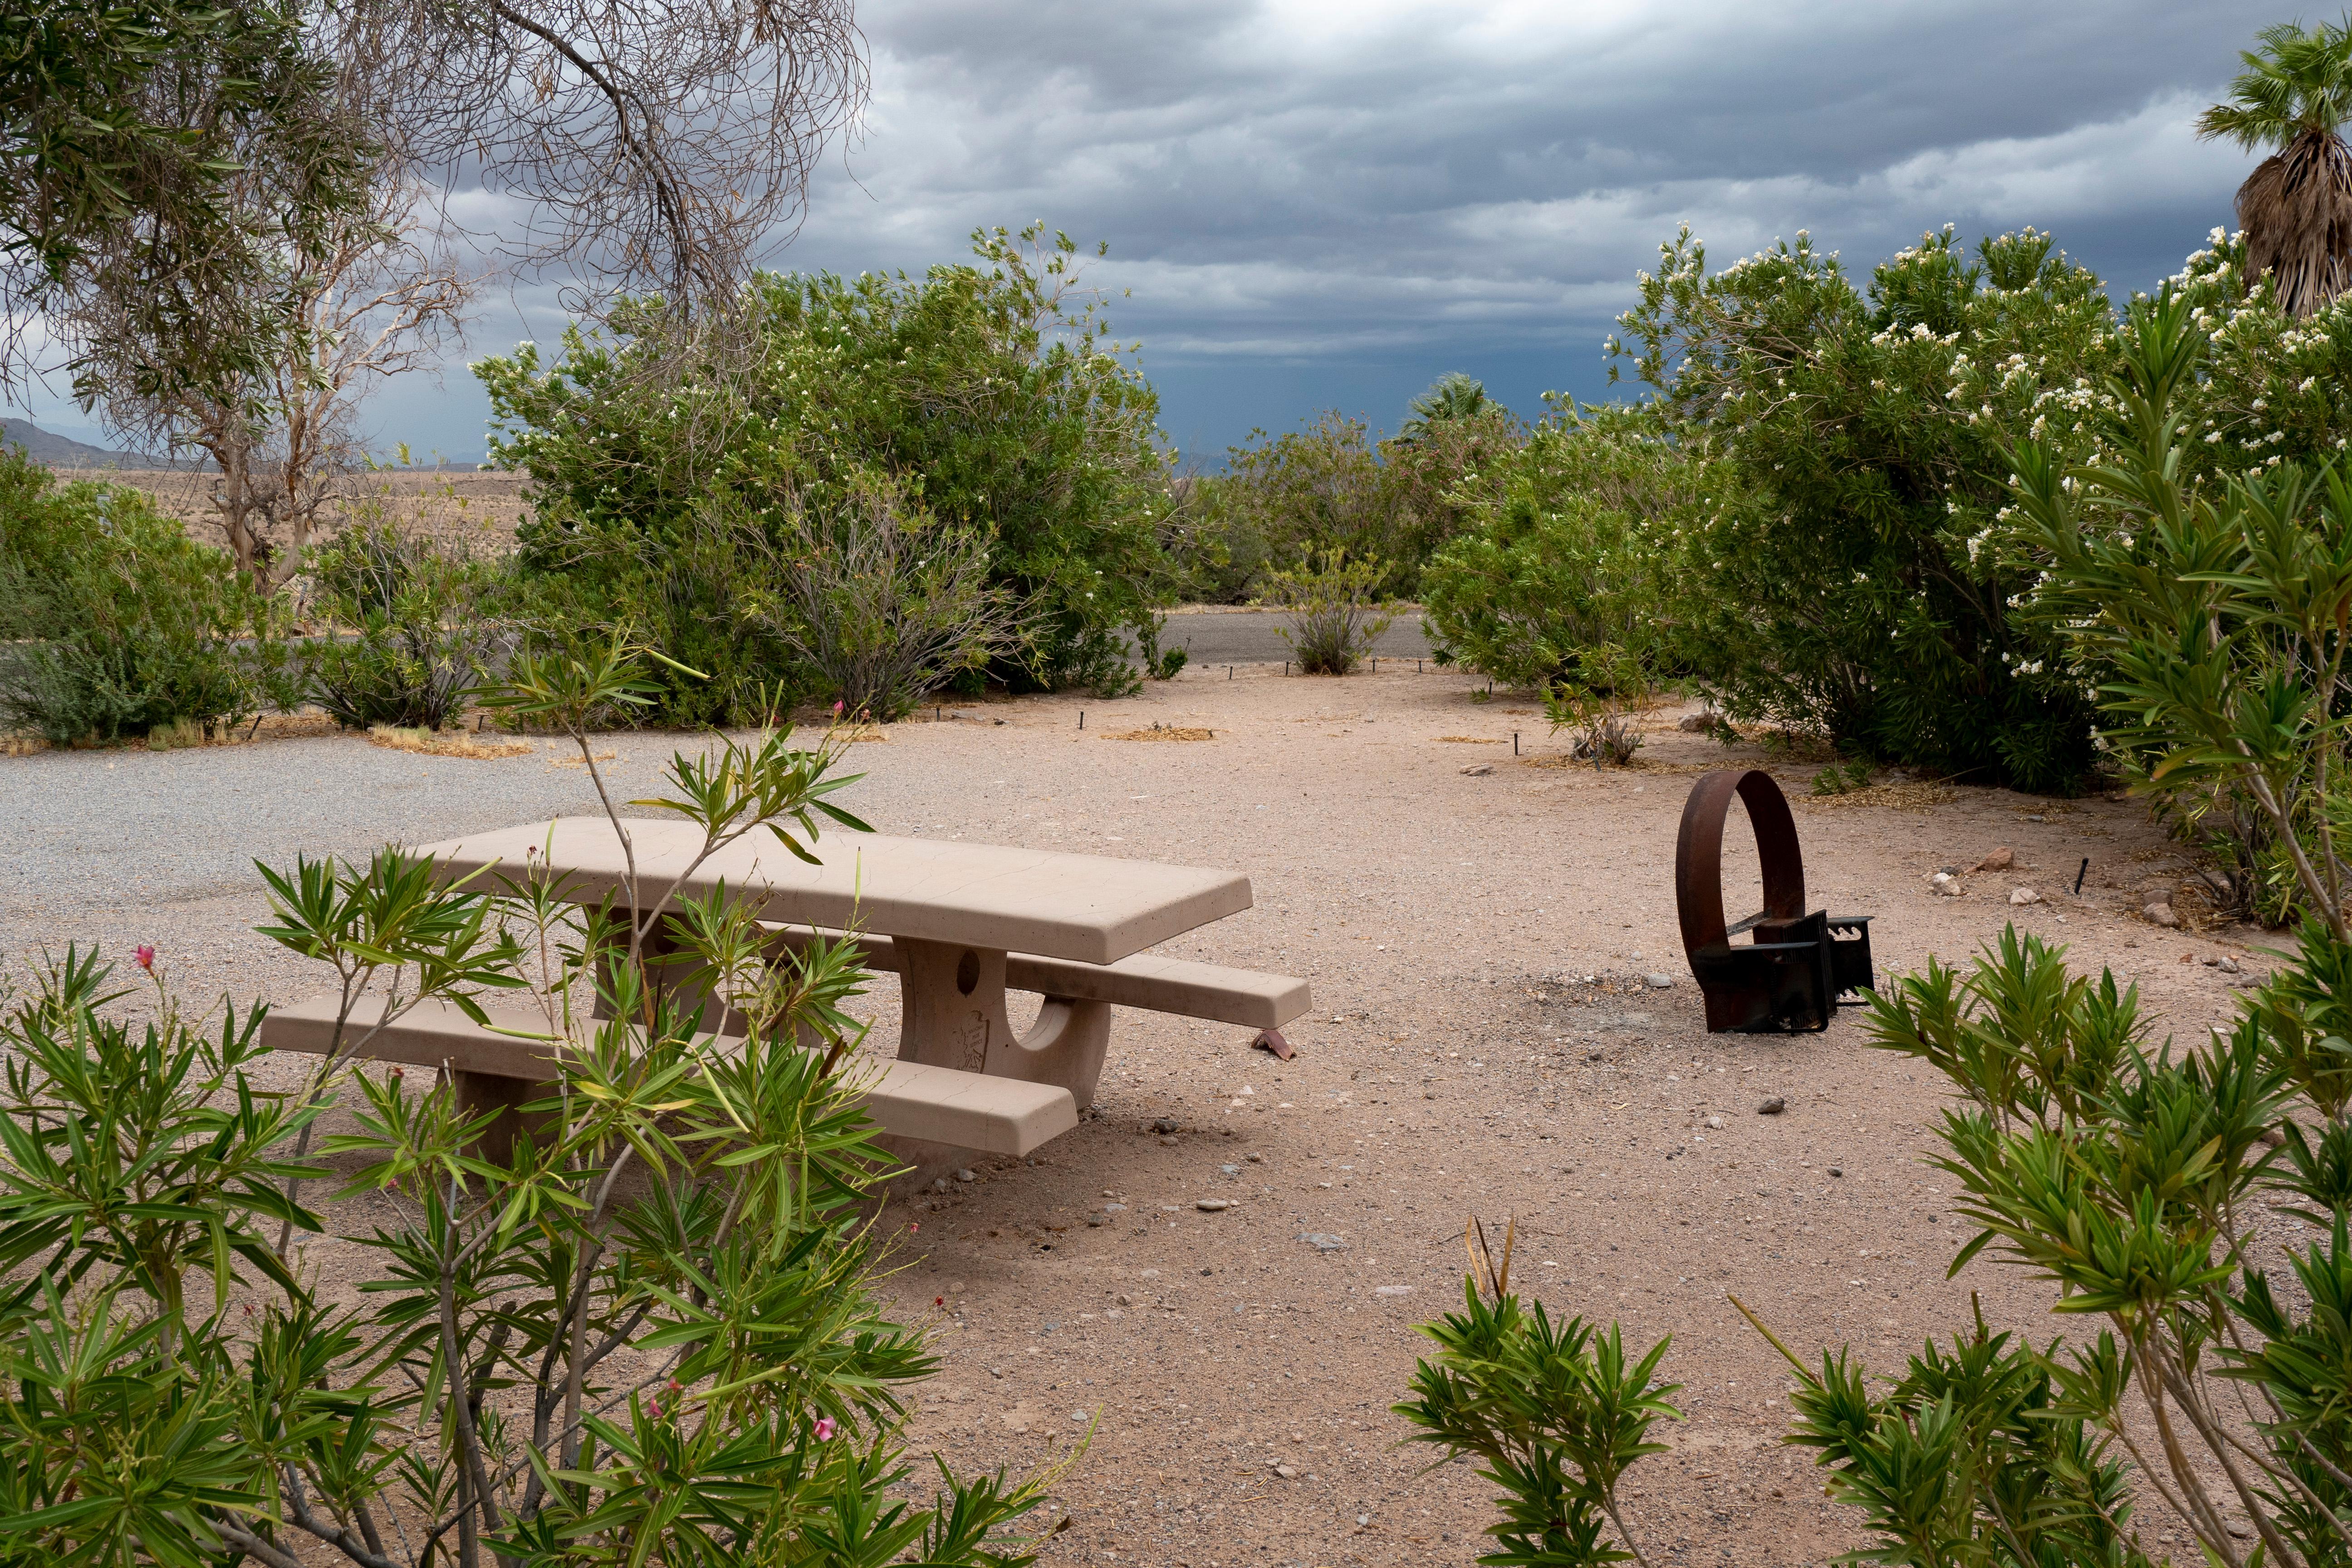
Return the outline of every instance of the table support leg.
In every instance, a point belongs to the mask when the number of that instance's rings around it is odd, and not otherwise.
[[[1107,1002],[1046,997],[1039,1018],[1026,1035],[1015,1037],[1005,1012],[1005,952],[899,937],[902,1006],[900,1059],[1068,1088],[1081,1110],[1093,1103],[1108,1047],[1111,1009]]]
[[[546,1097],[554,1088],[550,1083],[457,1070],[454,1075],[456,1108],[461,1117],[471,1118],[494,1110],[499,1112],[471,1152],[497,1166],[509,1162],[515,1139],[528,1121],[520,1107]]]

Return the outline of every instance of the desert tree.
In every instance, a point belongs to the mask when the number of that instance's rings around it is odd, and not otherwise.
[[[737,298],[751,263],[796,228],[811,178],[832,137],[853,125],[867,90],[862,41],[849,0],[360,0],[322,15],[322,25],[398,58],[396,106],[407,151],[445,186],[471,185],[520,205],[519,222],[499,240],[509,259],[522,269],[570,268],[574,310],[593,313],[601,301],[624,292],[656,290],[682,311],[724,306]]]
[[[140,367],[147,381],[184,381],[250,372],[268,353],[268,344],[169,330],[169,318],[191,289],[236,289],[266,259],[231,187],[257,157],[297,181],[278,194],[299,246],[304,219],[355,205],[365,194],[365,163],[352,157],[345,125],[319,113],[333,73],[305,44],[300,13],[270,0],[18,0],[0,32],[0,388],[22,384],[55,335],[30,331],[45,313],[95,290],[110,291],[158,319],[149,337],[173,344],[171,363]]]
[[[2241,54],[2245,68],[2231,81],[2228,101],[2210,107],[2197,122],[2200,137],[2231,139],[2247,150],[2275,148],[2239,188],[2234,205],[2247,244],[2246,280],[2270,276],[2282,310],[2306,318],[2352,285],[2352,153],[2336,129],[2352,110],[2352,21],[2307,28],[2297,23],[2279,23],[2259,32],[2260,49]]]
[[[352,400],[371,380],[427,354],[456,324],[466,289],[447,263],[453,239],[492,251],[523,275],[568,275],[568,306],[593,318],[626,289],[656,293],[675,319],[722,332],[755,250],[789,234],[826,140],[852,121],[866,91],[861,40],[845,0],[689,0],[458,5],[441,0],[296,0],[273,38],[290,55],[258,107],[236,51],[156,44],[142,73],[120,65],[124,39],[88,26],[61,28],[53,55],[129,84],[122,119],[204,175],[202,223],[136,188],[119,201],[112,218],[24,253],[9,301],[37,303],[68,357],[79,396],[114,429],[214,456],[222,521],[240,560],[265,576],[290,572],[306,532]],[[452,195],[488,195],[500,212],[491,234],[466,234],[452,219]],[[718,363],[736,360],[724,344],[695,351]]]

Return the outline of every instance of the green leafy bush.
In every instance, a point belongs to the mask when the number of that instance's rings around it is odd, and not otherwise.
[[[1345,549],[1332,549],[1296,567],[1268,574],[1267,590],[1276,604],[1289,615],[1292,624],[1278,633],[1292,648],[1303,673],[1345,676],[1370,650],[1391,623],[1378,592],[1387,569],[1374,560],[1349,560]]]
[[[1685,538],[1713,501],[1737,483],[1719,462],[1711,464],[1680,442],[1655,409],[1578,408],[1564,401],[1522,447],[1498,456],[1485,478],[1492,494],[1471,506],[1467,526],[1429,562],[1423,578],[1429,628],[1452,658],[1513,686],[1539,689],[1584,680],[1588,650],[1605,646],[1633,654],[1660,674],[1676,668],[1683,655],[1674,637],[1686,567]]]
[[[961,672],[978,673],[1016,644],[1021,623],[1009,592],[990,584],[989,548],[982,534],[909,510],[897,487],[878,483],[855,490],[823,517],[803,512],[788,562],[780,563],[774,577],[789,584],[790,597],[773,602],[755,600],[751,613],[800,656],[814,673],[819,694],[835,698],[847,713],[886,721],[902,717],[935,689]]]
[[[1074,245],[1037,230],[975,234],[976,265],[934,267],[924,276],[761,275],[749,287],[737,319],[716,327],[681,323],[650,301],[615,314],[612,339],[572,331],[551,366],[530,345],[477,366],[503,429],[492,455],[533,476],[535,514],[520,533],[534,620],[588,647],[607,627],[626,625],[712,681],[668,680],[656,711],[668,717],[753,710],[761,694],[806,679],[788,638],[746,609],[789,601],[792,584],[772,574],[802,516],[835,517],[852,494],[890,485],[943,525],[985,542],[990,583],[1019,609],[1019,637],[992,660],[992,674],[1017,689],[1132,683],[1125,639],[1144,624],[1171,489],[1150,388],[1107,338],[1096,300],[1080,289]],[[744,537],[746,519],[766,530],[764,542]]]
[[[215,734],[261,709],[299,700],[299,679],[289,661],[279,614],[238,574],[226,553],[195,542],[134,489],[86,482],[57,487],[47,473],[9,447],[0,451],[0,726],[36,731],[54,743],[113,740],[156,731]]]
[[[1690,568],[1676,595],[1678,629],[1713,694],[1733,717],[1770,719],[1881,758],[2042,792],[2074,789],[2092,765],[2091,709],[2047,624],[2019,608],[2033,577],[2015,559],[1970,548],[2009,500],[2007,447],[2022,437],[2073,425],[2116,354],[2113,318],[2098,281],[2032,231],[1985,239],[1969,258],[1947,228],[1878,266],[1863,290],[1804,235],[1712,274],[1687,230],[1667,247],[1622,326],[1642,377],[1657,388],[1678,438],[1737,481],[1707,489],[1701,517],[1679,530],[1678,552]]]
[[[495,567],[422,533],[405,531],[380,519],[357,521],[312,554],[309,563],[315,598],[334,624],[313,652],[312,695],[320,707],[345,727],[366,729],[379,724],[428,730],[448,727],[462,715],[467,689],[485,680],[509,638],[488,603],[497,574]],[[350,640],[341,635],[341,624],[355,628]]]
[[[1430,395],[1430,412],[1410,421],[1412,435],[1376,440],[1367,422],[1330,409],[1278,437],[1255,430],[1246,443],[1228,449],[1225,472],[1193,480],[1177,540],[1171,596],[1236,604],[1265,596],[1271,574],[1309,552],[1336,549],[1391,563],[1391,589],[1407,599],[1422,593],[1423,563],[1463,526],[1471,503],[1459,493],[1527,439],[1522,423],[1470,382],[1475,398],[1457,389],[1450,400]]]
[[[1617,1324],[1603,1333],[1579,1316],[1556,1321],[1539,1300],[1529,1306],[1508,1289],[1510,1246],[1498,1266],[1473,1252],[1476,1266],[1465,1283],[1465,1310],[1420,1327],[1439,1352],[1418,1362],[1410,1401],[1391,1407],[1416,1427],[1412,1439],[1484,1461],[1479,1476],[1501,1489],[1500,1519],[1486,1530],[1500,1549],[1477,1559],[1481,1563],[1534,1568],[1590,1568],[1626,1561],[1646,1562],[1622,1516],[1617,1493],[1624,1473],[1641,1458],[1666,1450],[1650,1436],[1658,1420],[1681,1418],[1670,1401],[1679,1385],[1661,1383],[1654,1374],[1671,1342],[1664,1339],[1637,1359],[1628,1358]]]
[[[0,1021],[9,1067],[0,1087],[0,1336],[13,1350],[0,1400],[0,1561],[20,1564],[345,1561],[369,1568],[822,1563],[1011,1568],[1034,1562],[1034,1542],[1007,1532],[1042,1500],[1040,1484],[948,1474],[921,1500],[903,1452],[904,1392],[936,1366],[919,1332],[884,1319],[869,1287],[884,1245],[864,1210],[890,1161],[873,1145],[849,1057],[861,1026],[842,1009],[864,984],[855,942],[821,942],[770,969],[763,929],[723,897],[665,916],[660,890],[625,881],[616,912],[582,909],[541,870],[492,885],[443,886],[431,864],[387,848],[364,863],[307,862],[268,874],[272,939],[322,965],[342,1003],[333,1050],[292,1094],[257,1083],[259,1008],[196,1019],[178,1010],[158,975],[147,1023],[121,1022],[102,965],[72,952]],[[504,1149],[489,1139],[503,1110],[474,1110],[429,1074],[353,1074],[349,1058],[377,1024],[356,1010],[364,993],[389,1021],[436,1000],[477,1016],[491,993],[519,999],[556,1050],[556,1079]],[[828,826],[863,827],[835,804],[837,754],[772,734],[673,761],[669,806],[700,829],[706,856],[751,832],[803,847]],[[522,655],[503,704],[572,738],[593,770],[584,719],[649,694],[625,643],[590,661]],[[310,1145],[331,1108],[346,1127],[317,1146],[377,1218],[336,1247],[360,1272],[349,1306],[327,1301],[295,1241],[329,1228],[302,1189],[331,1176]],[[698,1033],[703,993],[719,990],[749,1031],[719,1054]]]

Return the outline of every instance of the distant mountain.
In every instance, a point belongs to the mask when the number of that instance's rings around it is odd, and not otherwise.
[[[44,430],[28,421],[12,418],[0,418],[0,444],[19,446],[32,461],[54,468],[153,468],[172,466],[144,455],[110,450]]]

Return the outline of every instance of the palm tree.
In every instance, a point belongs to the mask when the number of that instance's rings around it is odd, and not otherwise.
[[[2267,146],[2279,149],[2260,164],[2236,193],[2236,213],[2245,241],[2248,282],[2270,273],[2279,305],[2296,317],[2307,317],[2352,286],[2352,153],[2336,129],[2352,113],[2352,16],[2344,22],[2306,30],[2298,23],[2278,23],[2259,32],[2260,51],[2241,53],[2246,68],[2231,84],[2230,101],[2209,108],[2197,122],[2200,139],[2230,138],[2250,152]]]
[[[1411,444],[1427,438],[1434,426],[1468,419],[1486,410],[1491,405],[1481,382],[1456,371],[1442,376],[1409,405],[1410,416],[1401,427],[1398,439]]]

